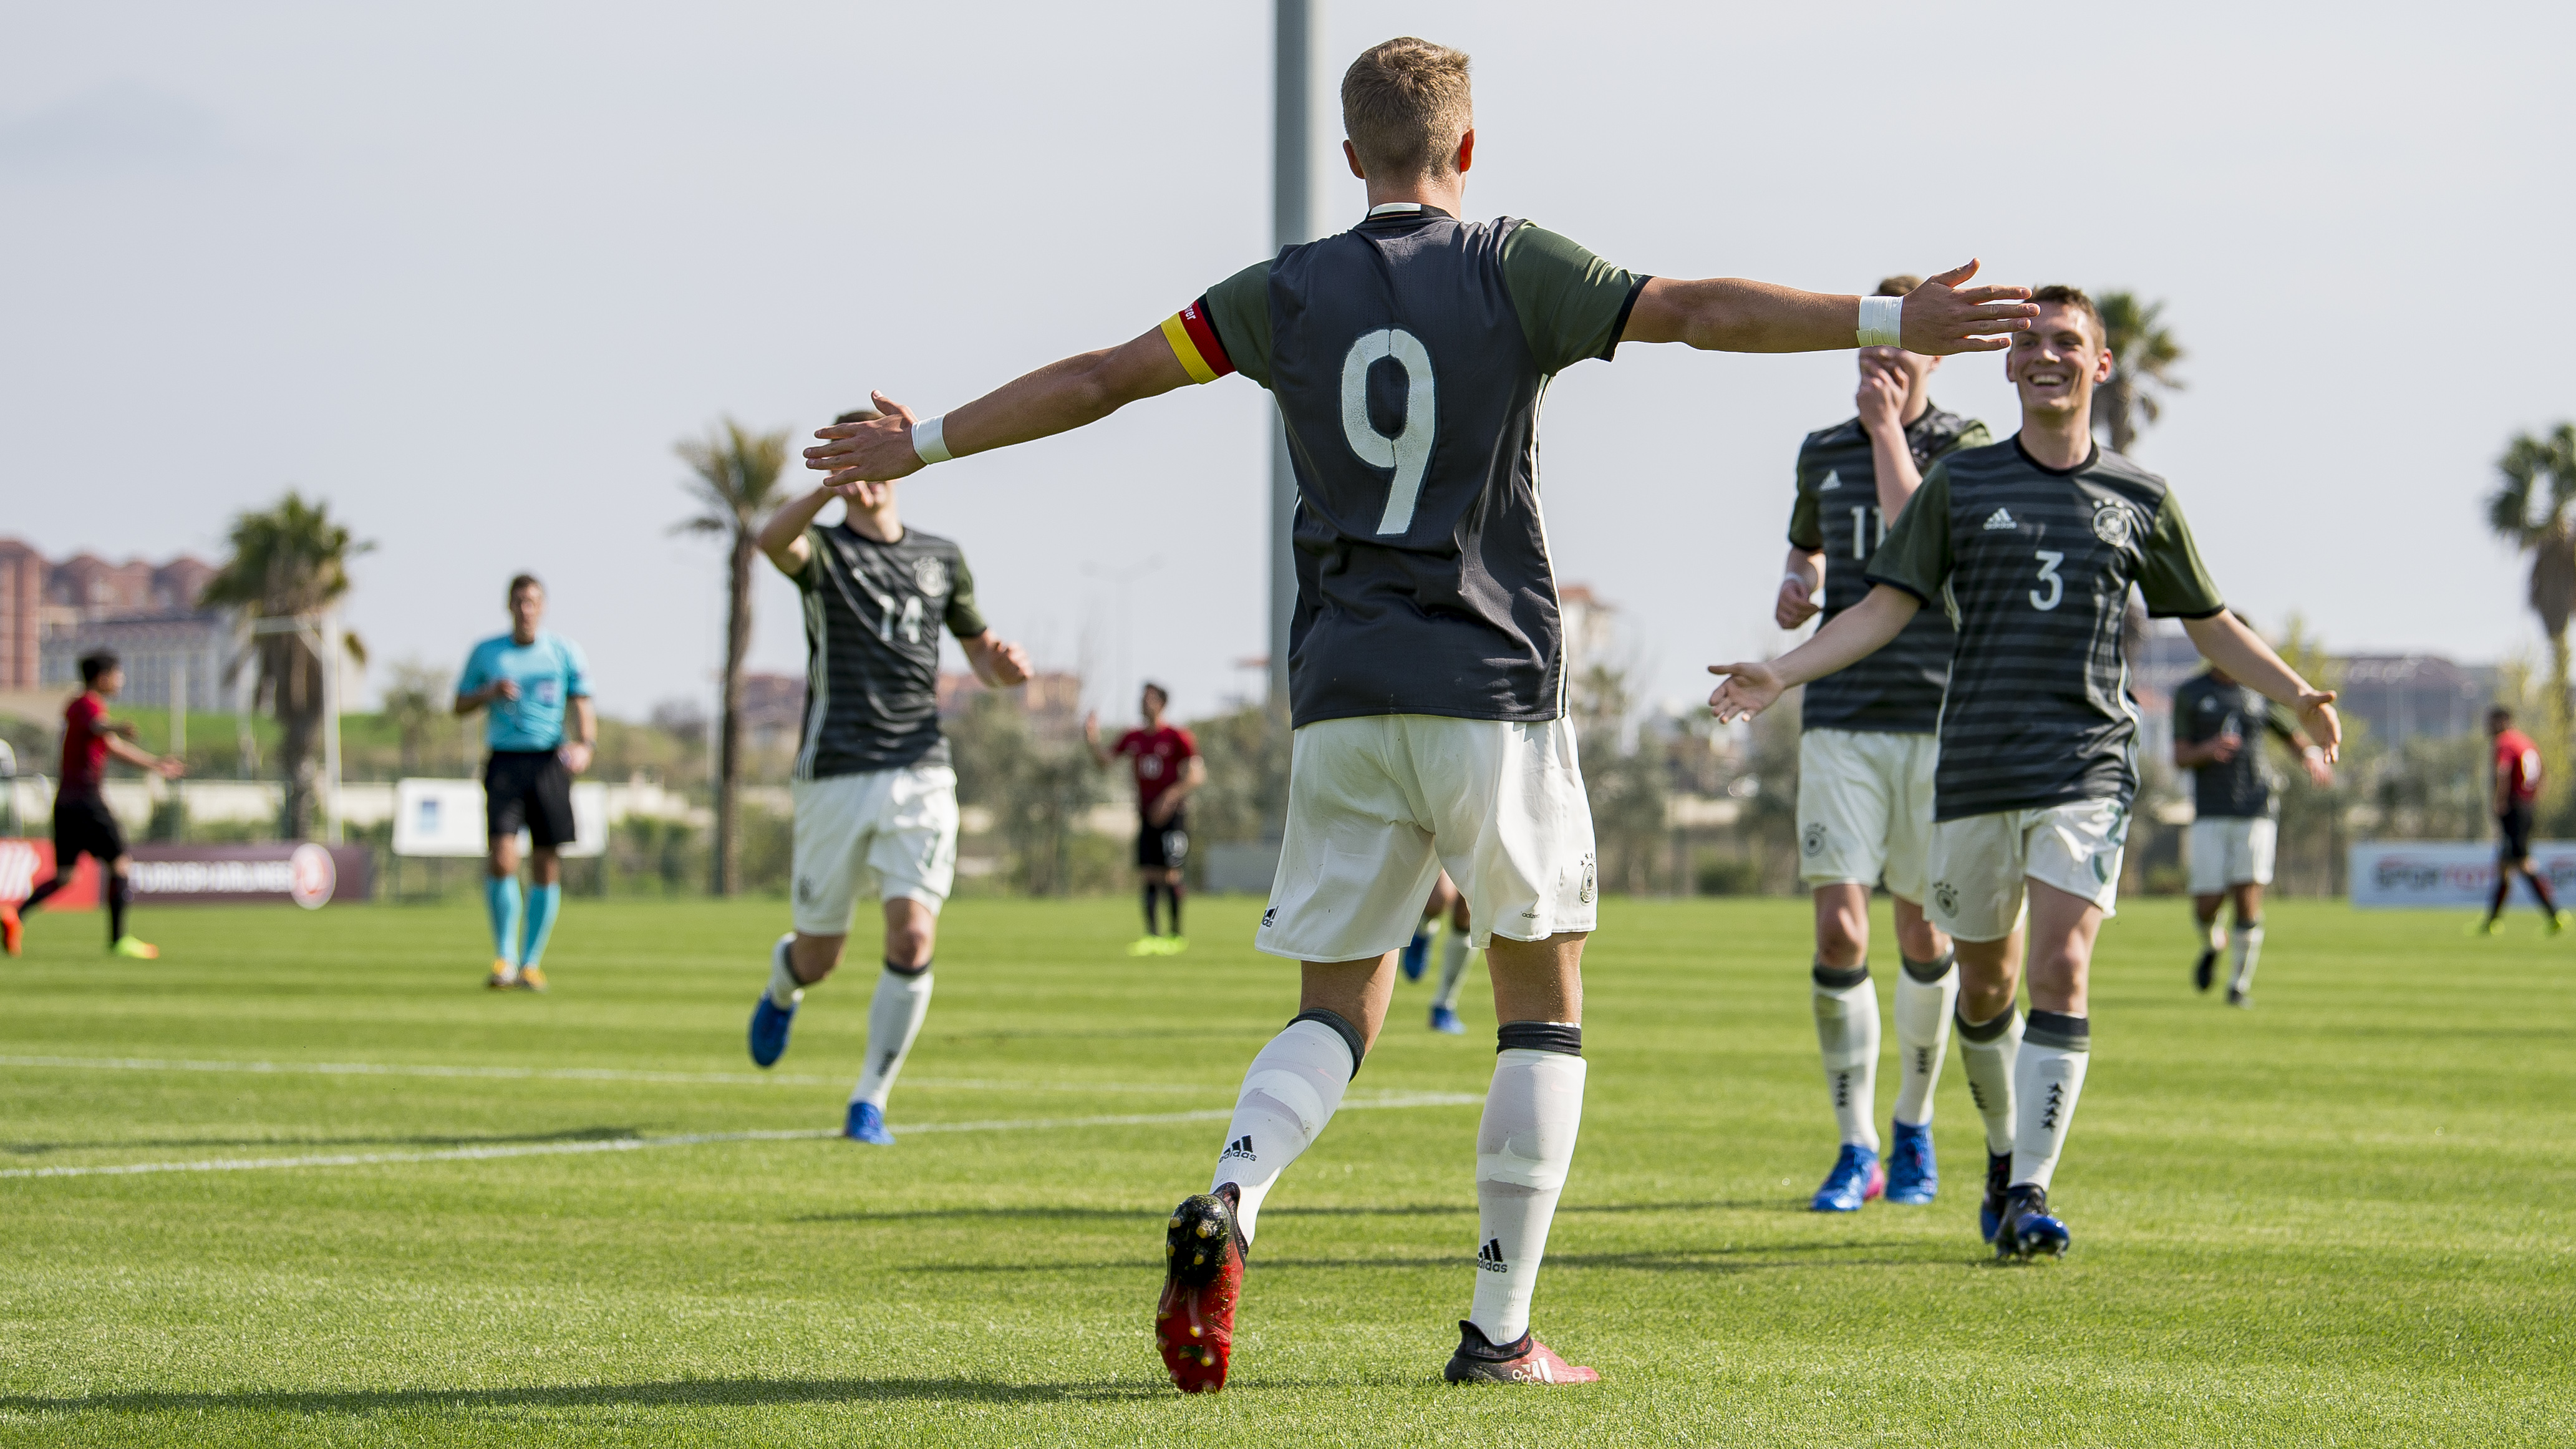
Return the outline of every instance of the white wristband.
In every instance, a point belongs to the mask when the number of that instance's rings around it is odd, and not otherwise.
[[[925,465],[950,461],[953,456],[945,444],[943,431],[944,415],[915,422],[912,427],[911,438],[916,454]]]
[[[1861,347],[1901,347],[1901,311],[1903,298],[1871,296],[1860,298],[1857,345]]]

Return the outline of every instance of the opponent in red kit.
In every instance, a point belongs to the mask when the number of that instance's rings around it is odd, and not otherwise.
[[[2552,935],[2565,930],[2570,924],[2569,913],[2558,907],[2547,879],[2531,867],[2530,842],[2534,821],[2533,804],[2541,784],[2542,764],[2535,741],[2512,726],[2512,713],[2500,705],[2489,712],[2488,729],[2493,741],[2492,807],[2499,824],[2499,852],[2497,876],[2487,916],[2477,929],[2480,934],[2500,934],[2500,920],[2515,876],[2526,879],[2548,918]]]
[[[114,954],[139,959],[155,959],[158,949],[125,933],[130,861],[119,827],[103,801],[105,761],[111,755],[168,778],[184,773],[180,760],[153,755],[131,743],[133,724],[108,718],[106,704],[121,688],[124,676],[116,655],[101,650],[79,660],[85,689],[67,705],[60,779],[53,808],[54,875],[35,886],[23,905],[30,910],[69,884],[81,855],[91,855],[104,867],[102,885],[108,906],[109,948]],[[0,942],[13,957],[21,950],[20,908],[0,902]]]
[[[1142,885],[1142,901],[1146,934],[1129,948],[1132,955],[1176,954],[1187,948],[1182,929],[1183,872],[1189,846],[1185,808],[1185,799],[1205,782],[1205,766],[1188,731],[1165,723],[1168,694],[1160,685],[1144,684],[1140,706],[1145,724],[1122,735],[1114,747],[1103,747],[1096,712],[1085,717],[1085,739],[1097,763],[1104,768],[1122,756],[1132,761],[1140,817],[1135,858]],[[1161,934],[1158,922],[1158,896],[1169,901],[1170,933]]]

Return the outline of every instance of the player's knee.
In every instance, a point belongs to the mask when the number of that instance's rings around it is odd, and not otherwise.
[[[1818,956],[1833,965],[1853,965],[1865,959],[1868,943],[1866,919],[1857,920],[1848,913],[1838,913],[1819,916],[1817,931]]]
[[[885,961],[906,968],[919,967],[932,959],[935,943],[935,929],[929,922],[907,921],[889,924],[885,934]]]

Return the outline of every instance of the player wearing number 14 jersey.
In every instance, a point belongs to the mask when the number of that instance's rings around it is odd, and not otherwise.
[[[2088,970],[2095,935],[2115,905],[2129,806],[2138,782],[2121,619],[2133,586],[2153,615],[2180,616],[2197,649],[2245,685],[2301,711],[2309,734],[2331,758],[2340,738],[2331,693],[2314,690],[2232,614],[2202,566],[2179,504],[2163,480],[2092,442],[2089,400],[2113,367],[2098,309],[2080,290],[2053,286],[2034,293],[2041,312],[2013,343],[2006,368],[2023,404],[2022,428],[2011,441],[1954,453],[1936,463],[1868,566],[1871,594],[1776,662],[1712,666],[1727,679],[1710,701],[1721,721],[1755,714],[1788,687],[1832,673],[1894,640],[1920,609],[1945,607],[1960,635],[1941,718],[1929,875],[1932,922],[1953,936],[1962,976],[1956,1017],[1966,1070],[1990,1134],[1985,1232],[2000,1257],[2064,1253],[2070,1236],[2047,1202],[2089,1063]],[[2012,949],[2027,904],[2031,1012],[2025,1031],[2013,1012],[2021,954]]]
[[[1811,1205],[1816,1211],[1855,1211],[1883,1190],[1892,1203],[1932,1202],[1939,1181],[1930,1130],[1934,1093],[1946,1052],[1957,978],[1947,939],[1924,918],[1924,862],[1931,831],[1936,728],[1956,634],[1938,611],[1922,611],[1887,648],[1809,685],[1802,701],[1797,821],[1802,880],[1812,891],[1816,930],[1810,997],[1841,1148]],[[1891,347],[1862,348],[1856,418],[1809,435],[1797,460],[1797,496],[1775,622],[1791,629],[1817,613],[1818,579],[1826,622],[1867,596],[1866,562],[1921,484],[1921,470],[1957,450],[1990,442],[1985,425],[1933,407],[1927,385],[1940,360]],[[1901,964],[1895,999],[1902,1081],[1893,1117],[1894,1151],[1882,1167],[1873,1090],[1882,1034],[1868,963],[1870,891],[1883,882],[1890,893]],[[1916,277],[1883,280],[1877,295],[1901,297],[1921,284]]]
[[[1536,423],[1540,396],[1555,373],[1633,340],[1741,351],[1830,350],[1890,333],[1925,353],[1994,347],[2029,314],[2020,289],[1961,289],[1967,266],[1883,306],[1732,279],[1685,282],[1630,274],[1525,221],[1462,221],[1464,182],[1475,148],[1465,55],[1409,37],[1374,46],[1343,77],[1346,157],[1367,186],[1369,211],[1346,233],[1282,250],[1123,346],[1053,364],[941,418],[873,423],[826,429],[808,464],[839,478],[899,477],[931,462],[1065,432],[1142,398],[1241,372],[1273,394],[1298,483],[1289,690],[1294,734],[1285,841],[1257,948],[1301,962],[1300,1012],[1251,1061],[1206,1192],[1188,1197],[1171,1217],[1155,1329],[1166,1368],[1184,1391],[1223,1386],[1246,1251],[1264,1198],[1329,1122],[1384,1020],[1403,947],[1444,864],[1485,936],[1499,1023],[1498,1058],[1478,1133],[1472,1305],[1445,1374],[1451,1381],[1544,1384],[1592,1381],[1530,1334],[1531,1292],[1577,1136],[1583,1088],[1580,958],[1596,905],[1590,817],[1566,713],[1561,614],[1540,512]]]

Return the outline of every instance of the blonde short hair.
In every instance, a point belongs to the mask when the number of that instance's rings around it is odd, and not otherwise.
[[[1371,176],[1392,180],[1444,176],[1452,172],[1456,151],[1473,118],[1467,54],[1414,37],[1399,37],[1374,46],[1356,59],[1343,76],[1341,95],[1346,131],[1361,164]]]
[[[2097,345],[2107,348],[2107,328],[2100,309],[2094,300],[2081,288],[2062,284],[2051,284],[2035,289],[2031,298],[2034,303],[2059,305],[2075,310],[2090,320]]]

